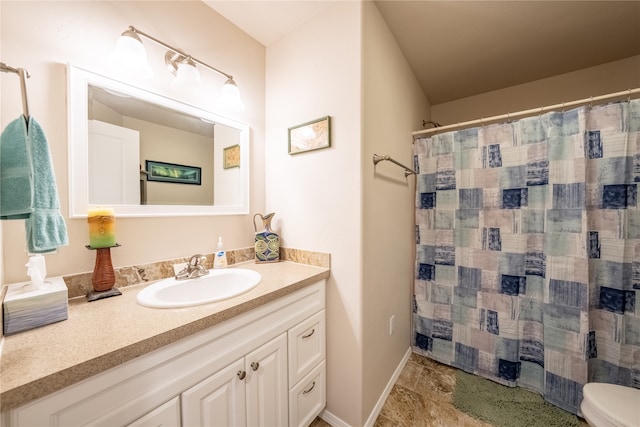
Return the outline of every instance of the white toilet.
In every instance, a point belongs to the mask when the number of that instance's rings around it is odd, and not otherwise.
[[[581,403],[581,409],[583,416],[590,426],[597,427],[640,427],[640,389],[605,383],[588,383],[583,388],[583,399]]]

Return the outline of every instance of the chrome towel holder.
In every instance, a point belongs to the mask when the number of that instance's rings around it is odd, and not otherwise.
[[[15,68],[8,65],[0,61],[0,71],[5,72],[9,72],[16,73],[20,77],[20,81],[22,98],[23,109],[23,113],[25,120],[29,120],[29,110],[27,94],[26,83],[26,79],[30,78],[30,74],[26,69],[22,68]]]

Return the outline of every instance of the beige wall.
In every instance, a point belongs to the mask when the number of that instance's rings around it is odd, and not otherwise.
[[[432,120],[444,125],[525,110],[577,100],[640,87],[640,55],[614,62],[552,77],[532,82],[432,106],[431,112]]]
[[[336,2],[295,31],[267,48],[266,171],[267,211],[276,213],[273,224],[280,233],[283,245],[331,253],[332,273],[327,288],[327,388],[328,410],[353,427],[361,425],[362,397],[362,305],[361,174],[360,158],[361,146],[361,5],[357,2]],[[288,128],[328,115],[332,118],[331,148],[293,155],[288,154]]]
[[[85,249],[88,239],[86,220],[68,218],[66,79],[65,64],[70,63],[113,78],[106,60],[121,32],[132,25],[233,75],[239,87],[247,108],[243,113],[223,115],[251,124],[251,189],[250,212],[264,212],[264,110],[265,48],[203,3],[195,1],[68,1],[4,1],[0,3],[1,17],[0,42],[2,61],[12,66],[27,68],[32,76],[28,81],[29,104],[32,115],[44,128],[51,149],[63,214],[67,220],[70,245],[46,256],[48,275],[52,276],[92,271],[96,254]],[[178,218],[117,218],[117,240],[123,246],[111,252],[115,267],[187,256],[215,251],[218,236],[222,236],[228,248],[247,247],[253,245],[253,228],[251,215]],[[224,78],[204,69],[200,70],[204,89],[196,93],[179,93],[171,90],[171,77],[162,61],[166,50],[150,42],[144,41],[155,76],[153,80],[132,80],[127,83],[171,97],[207,110],[215,110],[215,94],[224,82]],[[25,264],[27,260],[23,221],[2,221],[4,284],[27,280]],[[0,123],[3,128],[22,113],[18,78],[15,74],[0,73],[2,93]]]
[[[331,252],[332,275],[329,281],[327,301],[328,341],[328,381],[326,418],[338,425],[362,426],[367,423],[392,375],[410,346],[410,314],[413,238],[413,178],[405,179],[402,170],[389,164],[381,165],[375,174],[371,159],[374,152],[387,153],[408,163],[412,162],[411,133],[428,113],[428,103],[373,2],[339,2],[325,10],[294,32],[267,48],[267,146],[266,151],[267,211],[276,211],[276,224],[285,245]],[[287,128],[327,115],[332,117],[332,148],[292,156],[287,154]],[[389,318],[395,314],[395,333],[389,336]]]
[[[412,132],[429,115],[429,104],[411,70],[374,3],[366,2],[364,7],[363,32],[363,113],[362,163],[363,185],[362,190],[363,216],[363,342],[363,416],[366,421],[377,404],[384,404],[379,399],[410,346],[411,340],[411,305],[413,286],[415,228],[414,221],[415,175],[405,178],[403,169],[389,162],[382,162],[374,167],[372,160],[374,154],[390,156],[413,169]],[[394,316],[394,332],[390,334],[390,316]],[[369,426],[376,420],[371,419]]]

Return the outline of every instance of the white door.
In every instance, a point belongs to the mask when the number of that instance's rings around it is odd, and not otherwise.
[[[190,427],[228,427],[232,426],[242,427],[246,425],[245,385],[246,377],[244,358],[242,358],[189,389],[182,394],[182,425]]]
[[[90,171],[89,190],[89,203],[96,205],[140,205],[140,145],[139,132],[134,130],[95,120],[89,120],[88,167]]]
[[[252,427],[288,426],[288,392],[287,369],[287,338],[286,333],[276,338],[249,354],[245,358],[247,376],[246,389],[247,421],[247,426]]]

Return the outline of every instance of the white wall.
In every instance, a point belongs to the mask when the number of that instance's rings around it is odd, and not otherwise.
[[[94,270],[95,254],[85,249],[88,239],[86,220],[68,218],[66,78],[65,66],[67,62],[113,78],[105,60],[121,34],[130,24],[151,35],[233,75],[239,87],[247,108],[243,113],[223,115],[251,124],[251,191],[250,212],[264,212],[264,110],[265,48],[200,1],[4,1],[0,3],[1,18],[0,41],[2,61],[12,66],[27,68],[32,76],[28,81],[30,113],[44,127],[52,155],[62,207],[69,231],[70,245],[46,257],[49,276],[64,275]],[[189,256],[195,253],[214,252],[219,234],[230,249],[253,246],[252,215],[232,216],[173,218],[117,218],[117,240],[123,246],[111,252],[115,267]],[[131,84],[210,110],[215,110],[215,94],[226,79],[205,69],[200,70],[204,88],[196,94],[174,93],[170,88],[171,77],[163,62],[165,50],[150,42],[144,41],[155,76],[153,80],[126,81]],[[27,260],[23,221],[2,221],[4,284],[27,280],[25,264]],[[18,78],[14,74],[0,73],[2,91],[0,124],[2,128],[22,113]]]
[[[395,370],[401,362],[411,344],[411,305],[413,290],[415,235],[414,209],[415,187],[415,176],[405,177],[403,169],[389,162],[382,162],[374,167],[372,160],[373,154],[388,155],[413,169],[412,133],[429,115],[429,104],[410,68],[374,3],[365,2],[363,25],[363,147],[361,160],[363,176],[363,294],[363,418],[368,418],[380,398]],[[390,334],[390,316],[394,317],[394,332]]]
[[[640,87],[640,55],[629,58],[532,82],[432,106],[431,112],[433,120],[443,125],[451,124],[471,120],[552,105],[626,90]]]
[[[405,179],[402,170],[394,166],[380,165],[374,174],[372,153],[388,154],[412,164],[412,132],[429,113],[429,105],[374,4],[370,2],[336,2],[304,25],[267,49],[266,211],[276,211],[276,225],[286,246],[314,249],[331,253],[332,275],[329,281],[327,306],[328,332],[328,363],[327,418],[345,425],[362,426],[368,421],[388,382],[410,345],[410,309],[413,262],[413,178]],[[327,115],[332,117],[332,148],[294,155],[287,155],[287,128]],[[389,315],[395,315],[395,333],[389,336]]]
[[[285,246],[330,252],[332,273],[327,288],[327,332],[328,410],[352,426],[361,425],[362,399],[362,279],[361,188],[362,174],[360,161],[361,153],[361,6],[359,2],[336,2],[298,29],[267,48],[266,151],[265,155],[266,211],[276,213],[273,223]],[[292,155],[288,154],[288,128],[328,115],[332,118],[331,148]]]

